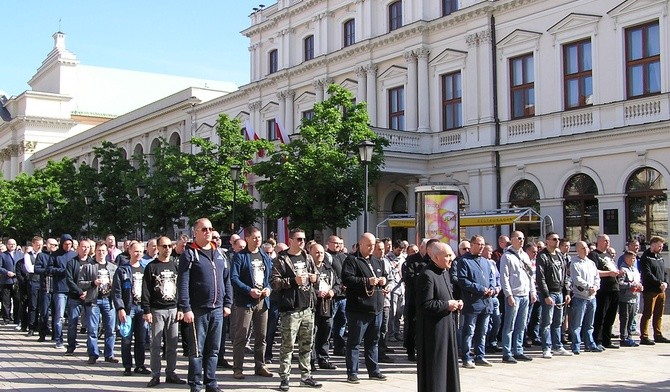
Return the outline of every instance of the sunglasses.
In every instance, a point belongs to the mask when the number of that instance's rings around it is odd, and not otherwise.
[[[203,232],[212,232],[213,230],[213,228],[211,227],[202,227],[200,230]]]
[[[551,239],[547,239],[550,241],[559,241],[559,238],[549,238]]]
[[[216,240],[220,238],[219,236],[212,236],[212,239]]]
[[[163,244],[158,246],[162,247],[163,249],[167,249],[171,247],[173,245],[169,244]]]
[[[298,238],[294,238],[294,240],[300,242],[304,242],[306,238],[304,237],[296,237]]]
[[[516,239],[522,241],[526,239],[523,237],[516,237]]]

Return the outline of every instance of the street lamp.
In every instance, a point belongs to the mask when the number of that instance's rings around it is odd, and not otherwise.
[[[84,197],[87,210],[88,219],[87,224],[87,233],[88,237],[91,237],[91,217],[90,208],[92,205],[93,201],[93,197],[91,195],[87,195]]]
[[[365,140],[359,144],[359,157],[361,162],[365,167],[365,203],[364,216],[363,231],[367,233],[368,223],[368,186],[368,168],[369,164],[372,160],[374,148],[375,144],[369,140]]]
[[[51,237],[52,231],[52,217],[53,211],[55,207],[53,201],[48,199],[47,203],[48,215],[48,221],[49,225],[48,230],[48,236]]]
[[[233,182],[233,200],[232,215],[231,234],[235,234],[236,225],[235,227],[236,215],[236,198],[237,182],[239,181],[241,172],[241,167],[238,165],[230,165],[230,172],[231,178]]]
[[[143,200],[145,196],[146,190],[146,185],[142,184],[138,184],[136,188],[138,197],[140,202],[139,214],[140,236],[140,241],[143,242],[143,213],[142,209],[143,205]]]

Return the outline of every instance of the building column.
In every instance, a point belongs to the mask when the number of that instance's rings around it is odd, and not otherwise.
[[[260,110],[261,106],[261,101],[254,101],[248,103],[250,122],[253,131],[260,137],[262,137],[259,127],[260,119],[258,115],[258,111]]]
[[[418,101],[417,99],[419,113],[418,124],[418,132],[428,132],[430,129],[430,110],[429,112],[430,104],[429,100],[430,94],[429,90],[428,65],[428,58],[430,51],[426,48],[421,48],[416,51],[416,53],[418,60]]]
[[[260,78],[259,74],[258,55],[258,48],[260,44],[256,43],[249,46],[250,58],[250,73],[252,82],[257,80]]]
[[[285,93],[285,115],[286,115],[284,127],[287,135],[291,135],[291,134],[295,133],[294,117],[295,115],[294,110],[294,104],[295,90],[288,89]]]
[[[313,80],[312,84],[314,88],[316,96],[316,103],[322,102],[324,99],[324,92],[322,82],[322,80]]]
[[[420,184],[417,178],[411,178],[410,182],[406,185],[407,191],[407,209],[408,215],[413,216],[418,219],[417,215],[416,206],[416,199],[415,188],[420,185]],[[416,228],[408,228],[408,232],[407,239],[410,243],[419,243],[420,239],[416,238],[417,234]]]
[[[405,101],[405,108],[406,130],[409,131],[416,131],[418,126],[417,119],[417,102],[418,98],[417,75],[417,58],[413,51],[404,52],[404,57],[407,64],[407,85]]]
[[[367,84],[366,75],[366,71],[364,67],[357,67],[355,70],[357,77],[357,86],[356,103],[366,102],[366,82]]]
[[[377,119],[377,65],[371,64],[366,66],[367,80],[367,107],[369,115],[370,125],[374,127],[378,126]]]
[[[279,104],[279,108],[277,118],[280,123],[280,124],[284,126],[284,129],[286,129],[286,93],[285,91],[279,91],[275,93]],[[277,138],[280,135],[276,135]],[[268,136],[268,141],[269,139],[269,134]]]
[[[609,235],[611,244],[610,245],[616,249],[623,249],[628,236],[627,233],[625,219],[626,215],[625,208],[626,204],[625,201],[626,195],[624,192],[619,194],[613,194],[597,195],[595,196],[598,201],[599,223],[599,233]],[[619,221],[615,232],[610,231],[606,232],[604,222],[605,217],[604,210],[615,210]],[[556,224],[556,219],[554,219],[554,223]],[[557,232],[562,233],[562,231],[558,231]]]
[[[330,94],[328,93],[328,89],[329,85],[334,81],[330,78],[326,77],[321,79],[321,83],[323,87],[324,100],[330,98]]]

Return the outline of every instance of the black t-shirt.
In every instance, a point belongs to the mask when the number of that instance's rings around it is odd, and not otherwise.
[[[601,271],[618,271],[616,264],[612,258],[607,254],[598,250],[589,253],[588,257],[593,260],[596,265],[597,269]],[[618,281],[616,277],[604,277],[600,276],[600,291],[604,292],[609,291],[619,291],[619,286]]]
[[[142,289],[142,282],[143,280],[144,268],[140,265],[134,268],[131,264],[132,282],[132,291],[133,301],[136,305],[141,303]]]
[[[143,309],[147,304],[149,309],[171,309],[177,307],[177,267],[173,261],[162,262],[157,259],[147,265],[144,274],[145,285],[146,289],[143,294]]]
[[[256,252],[254,253],[250,253],[251,259],[252,272],[253,284],[254,288],[262,290],[264,287],[265,275],[265,271],[266,267],[260,252]]]
[[[98,264],[98,271],[97,278],[101,280],[101,284],[98,287],[98,298],[106,298],[110,296],[112,286],[111,285],[111,277],[109,271],[107,267],[107,261],[103,264]]]
[[[312,285],[307,281],[306,283],[296,288],[295,305],[294,310],[303,310],[313,306],[312,299]],[[306,259],[302,254],[296,255],[288,255],[293,265],[296,276],[310,274],[309,267],[306,261]]]

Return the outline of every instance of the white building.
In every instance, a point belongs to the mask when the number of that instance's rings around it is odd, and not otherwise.
[[[383,178],[372,192],[377,197],[369,228],[393,212],[414,214],[414,187],[428,183],[457,184],[463,195],[463,207],[470,212],[515,206],[533,206],[544,216],[552,216],[555,231],[573,241],[582,237],[592,241],[598,233],[609,233],[614,247],[621,249],[627,237],[647,239],[654,234],[667,236],[668,224],[666,179],[670,178],[670,132],[668,0],[544,0],[439,0],[281,0],[251,15],[251,26],[242,32],[250,39],[251,82],[233,93],[195,105],[192,110],[181,110],[170,123],[185,123],[179,129],[181,141],[187,141],[191,131],[207,134],[220,112],[249,121],[262,137],[273,139],[275,115],[294,133],[302,117],[310,115],[312,106],[325,98],[328,83],[340,84],[354,93],[358,101],[367,101],[372,127],[389,140]],[[141,139],[145,148],[159,124],[142,135],[131,133],[123,123],[108,131],[115,134],[114,141],[131,146]],[[64,142],[54,149],[85,160],[95,142],[68,150]],[[349,244],[355,241],[362,225],[359,221],[341,233]],[[482,232],[495,244],[494,228],[479,228],[468,233]],[[392,234],[413,239],[413,230]],[[43,153],[40,165],[52,155]]]

